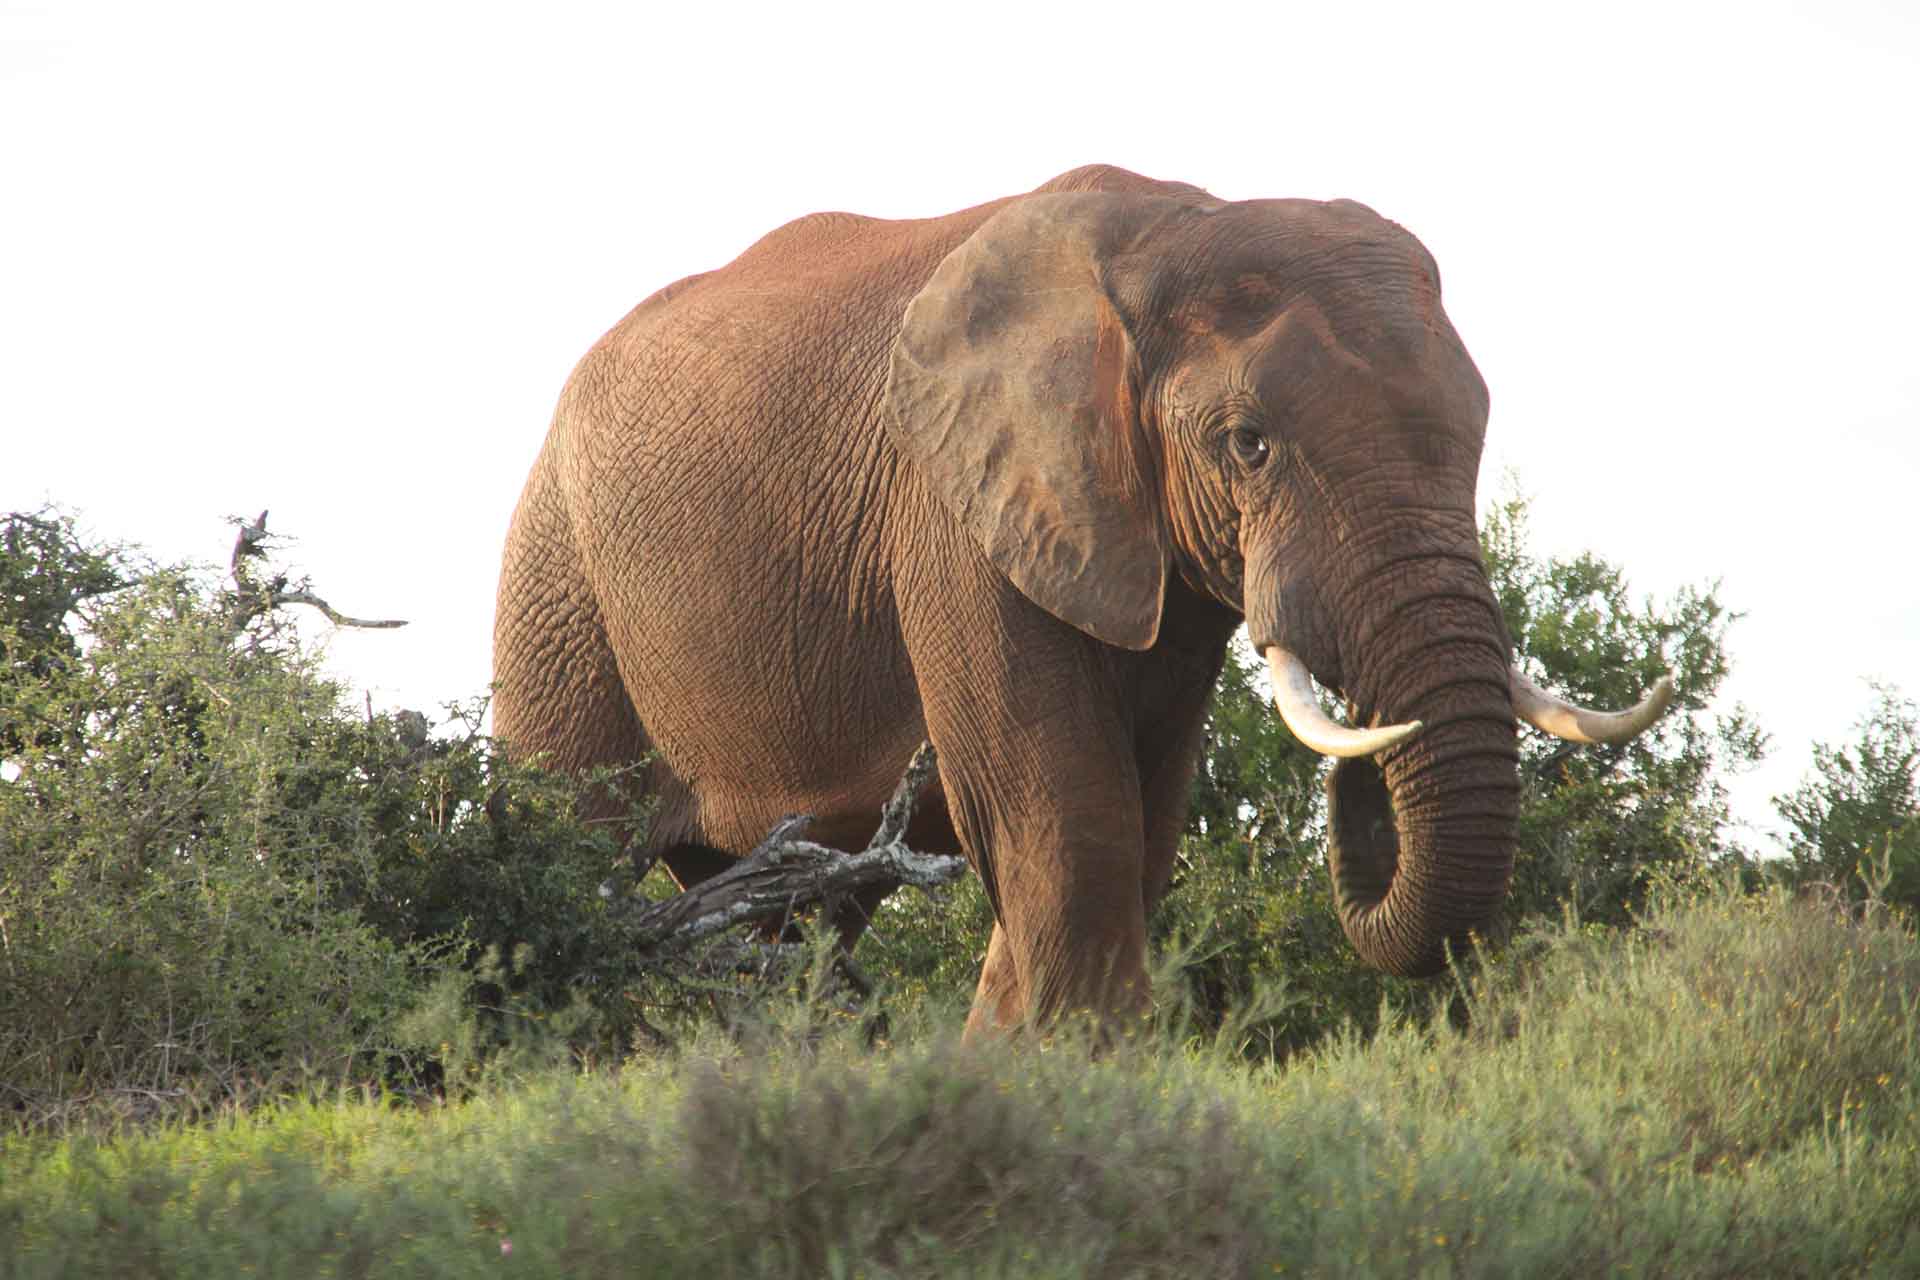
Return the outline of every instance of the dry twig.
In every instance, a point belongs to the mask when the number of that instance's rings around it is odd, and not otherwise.
[[[311,591],[306,582],[292,583],[283,575],[276,575],[263,582],[255,578],[248,561],[265,558],[267,510],[263,510],[255,520],[236,519],[239,530],[230,558],[231,574],[237,588],[233,622],[237,631],[254,618],[291,604],[303,604],[316,609],[337,626],[364,628],[395,628],[407,625],[405,620],[377,620],[356,618],[339,612],[328,602]]]

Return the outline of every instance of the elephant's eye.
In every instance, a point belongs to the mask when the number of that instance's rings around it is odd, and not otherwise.
[[[1230,446],[1238,461],[1250,470],[1256,470],[1265,464],[1270,455],[1270,447],[1267,441],[1259,432],[1247,427],[1234,429],[1230,436]]]

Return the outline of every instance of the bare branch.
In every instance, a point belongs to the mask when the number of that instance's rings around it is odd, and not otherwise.
[[[664,955],[745,924],[782,920],[809,906],[838,901],[864,889],[905,885],[930,888],[951,883],[964,874],[966,863],[958,857],[920,854],[905,845],[903,836],[911,822],[915,798],[932,774],[936,756],[930,744],[922,744],[884,811],[879,831],[863,852],[849,854],[803,839],[811,820],[806,814],[784,817],[751,853],[731,868],[669,899],[637,911],[629,925],[635,946]]]
[[[265,552],[263,545],[267,537],[266,523],[268,511],[264,509],[254,521],[248,522],[243,519],[233,518],[239,530],[230,558],[230,568],[234,578],[244,586],[250,586],[243,562],[249,558],[264,558]]]
[[[407,620],[375,620],[359,619],[340,613],[325,600],[304,589],[273,593],[271,608],[286,604],[304,604],[316,608],[330,621],[336,625],[360,628],[395,628],[407,625]]]
[[[916,798],[936,770],[937,756],[930,742],[923,742],[911,759],[904,775],[883,810],[881,824],[866,848],[870,851],[903,841],[912,817]]]
[[[291,604],[303,604],[317,609],[336,626],[373,629],[395,628],[407,625],[405,620],[390,619],[384,620],[360,619],[341,613],[327,601],[311,591],[306,583],[290,584],[284,575],[277,575],[265,582],[258,581],[247,562],[253,559],[265,559],[269,534],[267,528],[268,511],[264,510],[253,520],[233,519],[239,530],[230,558],[230,571],[237,588],[233,619],[236,632],[254,618]]]

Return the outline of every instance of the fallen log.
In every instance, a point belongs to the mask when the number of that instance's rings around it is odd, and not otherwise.
[[[804,839],[811,817],[803,814],[783,817],[753,851],[735,865],[673,897],[638,909],[627,926],[635,947],[664,955],[741,926],[779,924],[816,905],[830,909],[862,889],[908,885],[929,888],[954,882],[967,868],[962,858],[918,853],[904,843],[917,794],[933,774],[937,756],[931,744],[922,743],[882,812],[880,826],[863,851],[849,854]]]

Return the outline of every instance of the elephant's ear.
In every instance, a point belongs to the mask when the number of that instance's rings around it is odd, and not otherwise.
[[[999,569],[1028,597],[1059,618],[1108,643],[1134,649],[1150,648],[1158,634],[1168,561],[1154,457],[1140,424],[1136,398],[1139,379],[1133,336],[1107,285],[1109,266],[1173,218],[1192,216],[1192,207],[1167,198],[1098,193],[1027,196],[995,214],[944,260],[908,307],[892,352],[887,398],[893,438]]]

